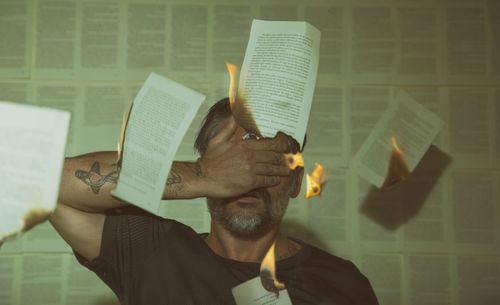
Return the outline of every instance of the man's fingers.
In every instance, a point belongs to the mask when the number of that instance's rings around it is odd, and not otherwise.
[[[266,138],[268,139],[262,139],[258,140],[252,139],[245,140],[245,144],[246,144],[248,148],[255,150],[269,150],[271,151],[284,153],[288,151],[288,146],[286,142],[282,141],[277,141],[274,139],[270,139]]]
[[[286,176],[290,175],[291,170],[287,166],[281,165],[272,165],[260,163],[259,163],[255,165],[255,174],[257,175],[272,176]]]
[[[255,186],[255,188],[269,187],[277,185],[280,183],[281,179],[279,176],[258,176],[257,178],[257,182]]]
[[[255,151],[254,154],[255,158],[255,162],[259,163],[263,163],[277,165],[285,165],[287,164],[285,156],[283,154],[274,152],[272,151]]]

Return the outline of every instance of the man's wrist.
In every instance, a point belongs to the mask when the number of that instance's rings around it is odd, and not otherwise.
[[[194,162],[189,162],[185,161],[179,162],[177,161],[173,163],[168,176],[163,196],[163,200],[176,199],[189,199],[203,197],[207,188],[205,186],[202,166],[198,161]]]

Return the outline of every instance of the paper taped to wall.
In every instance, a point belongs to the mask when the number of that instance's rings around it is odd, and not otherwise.
[[[0,102],[0,238],[4,238],[27,230],[37,224],[46,220],[57,204],[58,193],[64,160],[64,154],[71,113],[65,111],[5,102]]]
[[[205,100],[205,96],[171,80],[152,72],[135,98],[133,104],[126,127],[121,157],[121,169],[116,189],[112,191],[113,195],[152,213],[158,214],[160,202],[169,172],[177,150],[201,103]]]

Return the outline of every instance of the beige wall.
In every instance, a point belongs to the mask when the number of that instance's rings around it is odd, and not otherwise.
[[[315,162],[321,162],[331,170],[322,196],[304,200],[304,191],[290,204],[285,225],[287,232],[355,262],[371,281],[382,305],[497,304],[500,297],[500,8],[499,1],[393,1],[389,0],[229,1],[146,1],[0,0],[0,99],[70,110],[72,118],[67,155],[106,149],[115,149],[120,133],[122,113],[149,73],[154,70],[208,96],[200,115],[214,102],[227,95],[228,81],[224,60],[241,66],[252,19],[287,20],[307,20],[322,31],[320,68],[308,131],[308,145],[305,151],[306,171],[312,171]],[[77,265],[69,249],[47,223],[17,239],[6,243],[0,250],[0,304],[114,304],[116,298],[94,275]],[[357,176],[349,166],[352,157],[387,106],[396,91],[402,89],[444,120],[445,124],[429,152],[407,182],[389,191],[379,191]],[[188,223],[199,231],[208,231],[209,219],[203,200],[164,203],[163,215]],[[193,159],[192,142],[201,118],[197,115],[178,153],[178,159]]]

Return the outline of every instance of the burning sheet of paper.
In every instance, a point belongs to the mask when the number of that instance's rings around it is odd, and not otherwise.
[[[293,170],[298,167],[304,167],[304,161],[302,153],[299,152],[295,154],[291,153],[285,154],[285,157],[287,161],[288,167],[292,170]]]
[[[234,115],[239,124],[246,129],[260,136],[269,137],[274,137],[279,130],[296,139],[302,147],[310,112],[318,68],[320,39],[321,33],[313,26],[305,22],[277,21],[269,21],[253,20],[249,41],[240,75],[236,101],[234,108]]]
[[[235,301],[237,305],[291,305],[292,303],[287,290],[285,289],[281,290],[278,297],[275,292],[270,292],[264,289],[258,276],[233,288],[232,291]]]
[[[395,97],[353,159],[352,165],[359,175],[378,187],[391,187],[396,183],[405,179],[417,165],[442,127],[444,122],[433,113],[418,103],[411,97],[400,89]]]
[[[322,189],[322,185],[326,182],[326,172],[325,167],[317,163],[315,163],[315,168],[311,174],[312,175],[310,175],[306,173],[306,193],[305,197],[306,199],[312,197],[320,195]]]
[[[158,214],[159,206],[169,171],[176,152],[184,136],[205,96],[180,84],[152,72],[135,98],[125,133],[122,151],[122,160],[121,169],[117,186],[112,194],[117,197],[155,214]]]
[[[390,188],[400,182],[405,180],[410,174],[410,171],[407,166],[406,162],[406,158],[404,152],[400,150],[397,144],[396,138],[393,136],[391,140],[393,146],[393,150],[389,162],[388,172],[387,173],[386,178],[382,186],[382,188],[386,189]]]
[[[276,274],[275,251],[275,241],[266,254],[264,258],[261,263],[260,272],[260,277],[262,286],[268,291],[274,292],[279,296],[279,290],[284,289],[285,285],[277,280]]]
[[[65,111],[17,104],[5,102],[0,102],[0,222],[0,238],[15,234],[24,231],[45,220],[55,207],[57,202],[60,181],[64,160],[64,154],[71,113]]]
[[[267,252],[261,263],[260,272],[260,276],[250,280],[233,288],[232,292],[237,305],[260,305],[277,304],[288,305],[292,303],[284,284],[278,281],[276,275],[275,248],[276,241],[274,242]]]

